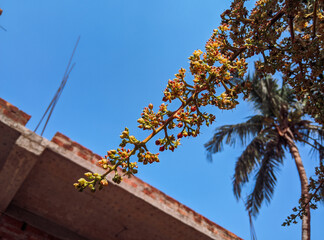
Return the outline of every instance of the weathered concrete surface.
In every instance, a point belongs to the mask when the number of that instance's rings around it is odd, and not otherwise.
[[[4,212],[22,184],[26,179],[26,178],[38,159],[35,155],[16,145],[12,149],[4,165],[0,171],[0,187],[1,191],[0,200],[0,211]]]
[[[120,185],[113,184],[110,178],[108,187],[94,194],[87,191],[80,193],[75,190],[72,184],[87,171],[102,172],[103,170],[94,164],[101,157],[60,133],[56,134],[51,142],[37,135],[4,115],[0,112],[0,130],[9,134],[0,134],[0,143],[5,152],[0,152],[0,159],[3,163],[0,172],[0,178],[10,186],[5,187],[5,191],[1,190],[0,199],[0,206],[7,214],[20,219],[61,239],[75,239],[134,240],[149,239],[160,240],[165,239],[170,240],[241,239],[235,235],[221,227],[144,182],[135,177],[126,180]]]

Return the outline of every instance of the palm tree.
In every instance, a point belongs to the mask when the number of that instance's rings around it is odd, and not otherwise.
[[[279,89],[276,81],[269,76],[261,77],[254,73],[253,79],[247,79],[252,82],[252,89],[248,100],[253,103],[257,115],[249,117],[247,121],[243,123],[232,125],[225,125],[217,128],[213,138],[204,145],[207,151],[207,156],[211,159],[212,154],[219,152],[223,149],[223,142],[232,146],[235,144],[236,138],[240,140],[243,145],[247,146],[241,155],[237,160],[235,167],[235,172],[233,178],[233,192],[237,199],[241,198],[242,187],[249,181],[251,174],[256,172],[254,179],[254,186],[252,191],[248,196],[245,203],[249,216],[256,217],[264,200],[269,203],[272,197],[277,180],[276,175],[278,167],[282,164],[285,157],[285,148],[289,150],[295,162],[299,176],[301,185],[301,193],[305,200],[309,199],[308,185],[308,181],[303,163],[300,156],[296,143],[298,142],[311,145],[313,150],[318,150],[321,152],[324,135],[324,130],[320,127],[316,125],[312,125],[310,121],[303,119],[304,114],[303,109],[303,105],[295,99],[292,90],[286,86]],[[310,209],[308,204],[305,210],[306,215],[302,218],[302,240],[310,240]],[[246,143],[251,137],[253,139],[246,145]]]

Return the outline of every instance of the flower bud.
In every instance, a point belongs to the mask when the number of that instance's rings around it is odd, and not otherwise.
[[[136,121],[141,124],[145,123],[145,120],[142,118],[140,118]]]
[[[84,185],[87,181],[83,178],[80,178],[78,181],[78,182],[80,185]]]
[[[108,181],[105,179],[104,179],[100,181],[100,184],[104,186],[107,186],[108,185]]]
[[[124,131],[123,130],[122,135],[127,136],[128,136],[128,131]]]

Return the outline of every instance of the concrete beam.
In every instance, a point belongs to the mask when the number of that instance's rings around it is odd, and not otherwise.
[[[5,211],[18,190],[25,180],[37,161],[39,157],[44,150],[43,146],[30,140],[30,139],[22,135],[17,139],[17,140],[15,145],[12,148],[2,167],[0,171],[0,188],[2,193],[0,196],[0,211],[3,212]]]

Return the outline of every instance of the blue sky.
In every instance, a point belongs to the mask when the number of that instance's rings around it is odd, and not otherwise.
[[[102,1],[70,0],[42,1],[8,0],[1,2],[0,7],[4,11],[0,19],[0,23],[7,31],[0,30],[0,97],[12,103],[32,116],[27,128],[34,129],[52,98],[58,88],[77,37],[82,36],[74,59],[76,65],[71,74],[64,91],[55,109],[44,135],[50,140],[57,130],[101,155],[105,155],[106,151],[117,147],[120,141],[119,136],[124,127],[128,127],[133,134],[142,140],[147,135],[136,127],[142,109],[150,103],[158,106],[161,102],[162,94],[168,79],[173,78],[180,67],[188,68],[188,58],[195,49],[203,49],[214,28],[218,27],[220,20],[219,16],[229,5],[231,1],[203,0],[162,0],[158,1],[138,0]],[[201,214],[245,239],[249,239],[249,227],[247,214],[241,201],[237,202],[232,193],[231,179],[235,161],[242,151],[243,147],[229,148],[215,156],[212,163],[206,160],[203,144],[211,138],[215,127],[240,122],[253,113],[248,103],[242,103],[233,111],[208,110],[216,114],[216,123],[208,128],[203,128],[201,135],[194,139],[185,139],[180,148],[173,153],[167,152],[160,154],[160,163],[148,166],[140,166],[138,177],[161,190]],[[258,239],[300,239],[301,228],[299,224],[284,229],[281,224],[297,203],[300,192],[299,179],[292,158],[288,153],[285,163],[278,175],[278,182],[272,202],[269,206],[264,205],[255,223]],[[322,225],[324,218],[323,204],[318,210],[312,212],[312,239],[320,239],[324,234]],[[303,160],[309,177],[318,161],[308,154],[308,149],[300,147]],[[158,151],[153,145],[151,151]]]

